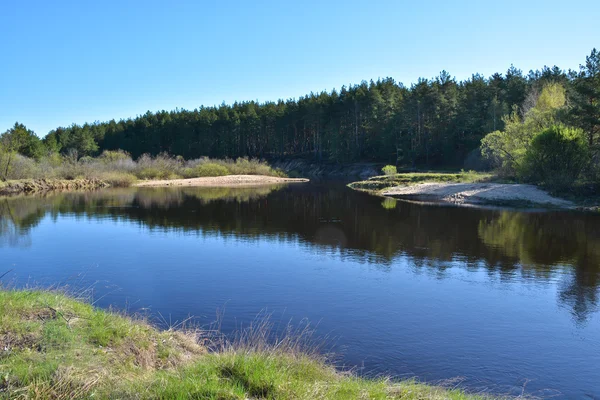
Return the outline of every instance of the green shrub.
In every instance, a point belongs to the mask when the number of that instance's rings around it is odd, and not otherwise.
[[[164,169],[161,169],[157,167],[145,167],[136,171],[136,176],[140,179],[174,179],[178,178],[178,175],[172,171]]]
[[[104,173],[99,175],[99,179],[107,183],[113,187],[128,187],[133,185],[138,178],[134,175],[129,173],[116,171],[112,171]]]
[[[181,169],[180,173],[183,178],[187,179],[196,177],[195,173],[195,169],[190,167],[186,167]]]
[[[395,209],[397,205],[397,200],[392,198],[385,198],[382,202],[381,204],[384,209],[388,210]]]
[[[221,160],[209,160],[213,163],[217,163],[222,166],[226,167],[231,175],[261,175],[268,176],[287,177],[283,171],[274,169],[270,165],[263,161],[256,159],[250,159],[242,157],[234,161],[229,159]]]
[[[38,160],[21,155],[15,152],[8,153],[0,146],[0,180],[13,179],[71,179],[82,178],[103,180],[114,186],[129,186],[137,179],[148,180],[152,179],[165,180],[182,178],[209,177],[239,174],[287,177],[282,170],[274,169],[265,162],[254,159],[240,158],[234,161],[230,159],[220,160],[212,160],[208,158],[202,158],[186,161],[180,156],[173,157],[163,153],[154,157],[148,154],[141,155],[136,161],[132,160],[129,154],[121,150],[111,151],[105,151],[97,158],[86,156],[78,158],[78,153],[74,150],[65,156],[61,156],[57,153],[50,153]]]
[[[121,150],[106,150],[98,157],[100,161],[107,163],[116,162],[126,160],[130,160],[131,158],[130,154],[128,152]]]
[[[571,128],[560,125],[556,125],[546,129],[537,134],[533,139],[530,146],[525,155],[524,161],[518,171],[521,178],[527,181],[541,184],[558,189],[570,186],[576,181],[589,160],[589,149],[583,133],[580,129]]]
[[[208,177],[223,176],[231,174],[228,169],[224,166],[216,163],[208,162],[199,165],[193,169],[193,174],[197,177]]]
[[[288,178],[288,176],[285,171],[280,168],[274,168],[276,169],[272,169],[274,176],[282,178]]]
[[[18,179],[37,178],[44,175],[38,164],[34,159],[23,156],[19,154],[12,154],[9,165],[8,162],[1,166],[2,170],[0,173],[4,176],[5,173],[7,179]],[[6,169],[7,164],[10,168]],[[0,160],[2,156],[0,153]]]
[[[386,175],[390,176],[391,175],[395,175],[397,174],[397,170],[396,166],[390,165],[386,165],[386,166],[382,168],[382,172]]]

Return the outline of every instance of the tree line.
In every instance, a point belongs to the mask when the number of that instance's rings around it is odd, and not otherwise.
[[[55,128],[40,141],[35,134],[19,123],[2,135],[3,146],[36,159],[48,153],[60,153],[77,157],[98,155],[105,150],[125,150],[135,158],[145,154],[156,155],[165,152],[188,159],[204,156],[219,158],[247,157],[268,159],[287,157],[301,157],[318,161],[347,162],[370,161],[406,166],[444,167],[461,166],[467,158],[478,158],[481,139],[488,133],[504,130],[511,114],[523,119],[537,96],[548,83],[560,84],[565,90],[567,109],[564,121],[584,131],[590,147],[597,146],[600,139],[600,54],[595,48],[578,71],[547,67],[526,74],[512,65],[505,73],[496,73],[488,78],[476,73],[464,81],[458,81],[444,70],[434,79],[420,79],[409,87],[388,78],[342,87],[329,92],[311,93],[300,98],[261,103],[252,101],[186,110],[148,112],[135,118]]]

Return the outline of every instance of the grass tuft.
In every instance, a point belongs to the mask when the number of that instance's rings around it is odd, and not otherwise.
[[[367,380],[348,373],[340,373],[314,351],[307,347],[310,330],[306,327],[297,332],[288,332],[280,338],[270,336],[271,325],[261,320],[230,341],[222,338],[205,346],[198,345],[201,332],[195,331],[157,330],[145,321],[109,311],[104,311],[59,292],[3,289],[0,293],[0,399],[24,398],[43,399],[190,399],[389,399],[481,399],[458,391],[411,382],[394,382],[384,379]]]

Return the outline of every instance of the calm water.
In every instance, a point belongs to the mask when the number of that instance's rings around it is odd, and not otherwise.
[[[132,189],[0,199],[0,273],[14,268],[9,277],[16,284],[95,284],[95,296],[100,306],[114,305],[134,311],[146,309],[172,323],[195,315],[201,323],[213,322],[217,309],[224,309],[223,330],[230,331],[254,319],[262,311],[273,312],[273,319],[297,322],[305,318],[318,325],[317,335],[330,338],[328,343],[346,365],[359,366],[365,375],[382,373],[433,381],[459,378],[465,388],[520,395],[521,391],[543,397],[600,398],[600,216],[580,213],[490,210],[423,205],[380,199],[332,184],[308,184],[258,189]]]

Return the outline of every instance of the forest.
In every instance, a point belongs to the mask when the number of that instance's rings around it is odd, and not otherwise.
[[[481,140],[494,131],[498,137],[520,124],[524,126],[545,88],[558,89],[561,104],[556,105],[549,124],[536,125],[537,130],[557,125],[572,127],[583,136],[591,160],[595,159],[600,139],[600,53],[594,48],[577,71],[548,66],[526,74],[512,65],[505,73],[496,73],[488,78],[476,73],[464,81],[458,81],[444,70],[434,79],[420,79],[409,87],[390,78],[367,81],[327,92],[311,93],[300,98],[265,102],[247,101],[211,107],[202,106],[197,109],[149,112],[126,120],[88,123],[55,128],[40,140],[36,134],[18,122],[0,138],[4,152],[15,151],[24,156],[36,159],[58,154],[76,159],[99,155],[105,150],[124,150],[135,159],[145,154],[154,155],[164,153],[189,159],[201,157],[230,158],[246,157],[263,159],[304,158],[319,162],[351,163],[365,161],[378,162],[413,168],[462,168],[485,169],[491,166],[506,167],[505,151],[491,137],[481,149]]]

